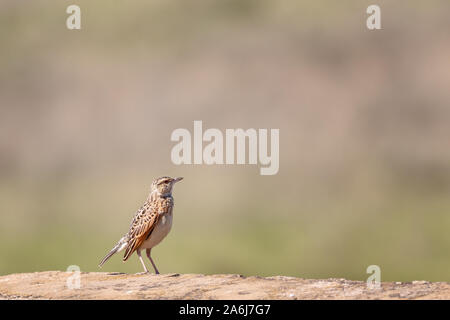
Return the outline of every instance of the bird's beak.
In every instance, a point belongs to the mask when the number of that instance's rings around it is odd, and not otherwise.
[[[184,177],[178,177],[173,179],[174,183],[178,182],[184,179],[182,178]]]

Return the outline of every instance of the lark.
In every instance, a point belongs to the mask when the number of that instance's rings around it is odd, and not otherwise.
[[[144,204],[135,214],[132,220],[128,233],[124,235],[100,263],[98,267],[102,267],[104,263],[116,253],[125,250],[123,260],[124,262],[136,251],[140,261],[146,273],[149,272],[141,255],[141,250],[146,250],[146,254],[150,261],[156,274],[160,274],[151,256],[151,249],[160,243],[167,235],[171,230],[173,214],[174,201],[172,196],[172,192],[174,184],[182,180],[182,177],[175,178],[165,177],[161,177],[152,182],[150,194]]]

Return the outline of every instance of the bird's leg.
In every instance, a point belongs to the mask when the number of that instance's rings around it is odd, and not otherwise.
[[[153,268],[154,266],[155,274],[160,274],[152,258],[151,257],[151,249],[146,249],[146,252],[147,256],[152,264]]]
[[[142,258],[141,254],[140,249],[137,249],[136,252],[140,260],[145,271],[145,273],[148,273],[149,272]]]

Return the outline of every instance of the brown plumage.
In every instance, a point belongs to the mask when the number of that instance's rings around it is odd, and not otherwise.
[[[162,241],[169,232],[172,224],[172,215],[174,203],[172,195],[173,184],[183,179],[179,178],[162,177],[154,180],[151,187],[151,191],[145,203],[136,213],[133,218],[128,232],[104,258],[99,264],[100,268],[112,255],[125,249],[123,261],[125,261],[136,251],[137,254],[144,268],[145,272],[148,272],[140,252],[142,249],[146,249],[147,255],[155,270],[155,273],[159,273],[151,256],[151,249]]]

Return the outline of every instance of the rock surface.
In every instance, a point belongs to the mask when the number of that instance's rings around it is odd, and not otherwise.
[[[254,276],[246,277],[235,275],[163,274],[164,275],[144,274],[95,273],[81,273],[77,283],[76,273],[54,271],[20,274],[13,274],[0,277],[0,299],[450,299],[450,282],[439,282],[415,281],[411,283],[390,282],[382,283],[381,288],[369,289],[365,282],[340,279],[332,279],[320,280],[279,276],[263,278]],[[79,283],[79,289],[76,288]]]

